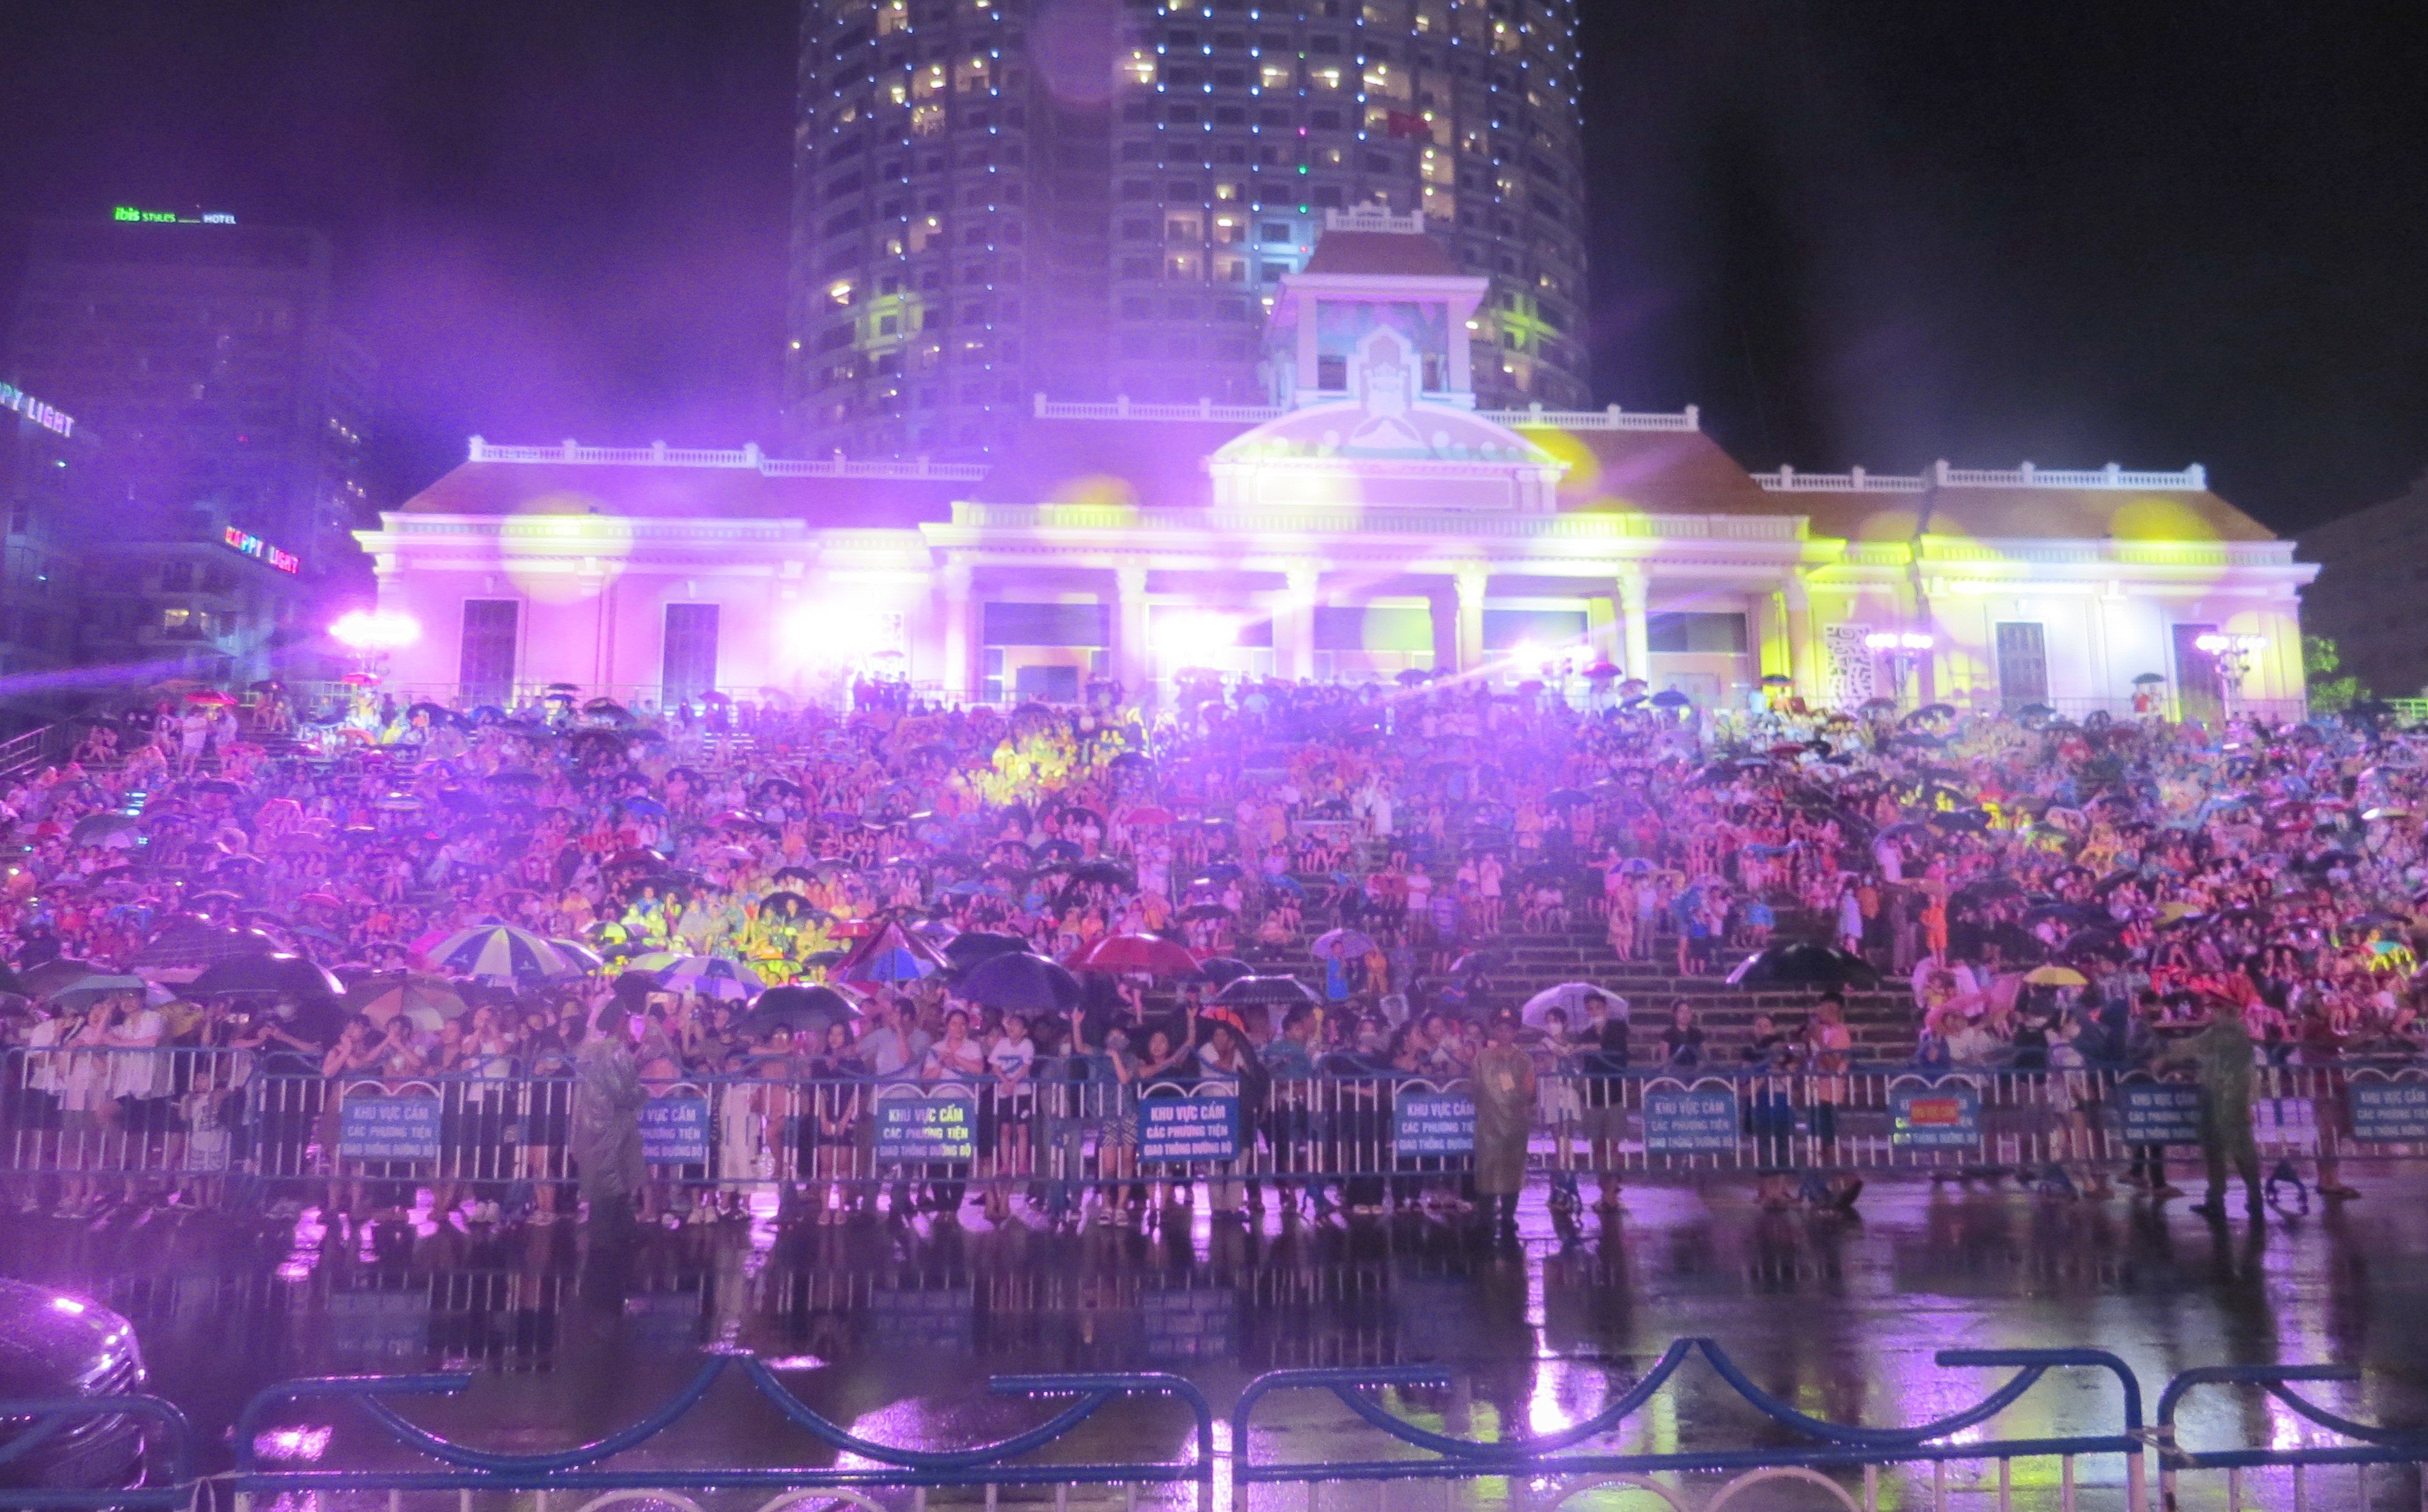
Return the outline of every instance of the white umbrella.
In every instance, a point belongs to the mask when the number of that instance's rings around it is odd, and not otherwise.
[[[1550,1011],[1556,1007],[1566,1013],[1571,1026],[1588,1017],[1590,1001],[1596,998],[1606,999],[1612,1004],[1611,1015],[1624,1022],[1629,1015],[1626,1000],[1602,988],[1585,983],[1568,982],[1548,988],[1529,999],[1521,1009],[1522,1021],[1529,1026],[1542,1027]]]

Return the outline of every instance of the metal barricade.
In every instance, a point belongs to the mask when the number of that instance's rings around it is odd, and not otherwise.
[[[245,1169],[251,1155],[246,1144],[247,1098],[259,1066],[253,1051],[223,1049],[72,1046],[61,1048],[19,1047],[0,1054],[0,1148],[6,1148],[8,1171],[77,1184],[100,1179],[151,1179],[219,1177]]]
[[[2310,1400],[2296,1385],[2357,1382],[2362,1373],[2352,1366],[2253,1365],[2195,1367],[2174,1377],[2157,1399],[2154,1438],[2159,1455],[2162,1505],[2171,1512],[2187,1504],[2186,1477],[2214,1494],[2200,1500],[2234,1509],[2259,1504],[2289,1506],[2302,1512],[2313,1506],[2349,1508],[2428,1506],[2428,1432],[2359,1423]],[[2262,1447],[2187,1449],[2177,1436],[2177,1416],[2185,1395],[2202,1387],[2236,1387],[2267,1399],[2285,1410],[2271,1414],[2269,1441]],[[2311,1433],[2324,1437],[2324,1442],[2299,1442]]]
[[[860,1205],[924,1183],[941,1203],[972,1187],[1060,1205],[1089,1190],[1202,1182],[1239,1183],[1357,1187],[1355,1203],[1460,1192],[1473,1164],[1474,1113],[1467,1083],[1455,1074],[1283,1077],[1210,1075],[1124,1081],[1097,1061],[1040,1059],[1025,1079],[687,1079],[652,1084],[642,1130],[649,1180],[660,1197],[778,1187],[823,1207]],[[2160,1151],[2188,1155],[2202,1142],[2201,1094],[2187,1079],[2107,1069],[1855,1065],[1840,1072],[1658,1068],[1587,1075],[1555,1065],[1540,1075],[1527,1153],[1530,1171],[1569,1184],[1588,1176],[1657,1179],[1813,1171],[2017,1176],[2097,1182]],[[563,1076],[320,1077],[295,1059],[228,1050],[94,1048],[10,1049],[0,1063],[0,1141],[9,1173],[61,1188],[93,1181],[258,1177],[291,1195],[300,1181],[408,1182],[494,1197],[508,1189],[573,1181],[572,1079]],[[2428,1157],[2428,1070],[2406,1063],[2353,1062],[2328,1066],[2265,1066],[2254,1083],[2255,1142],[2265,1162]]]
[[[2013,1505],[2016,1464],[2053,1460],[2059,1508],[2073,1512],[2087,1488],[2124,1512],[2141,1512],[2146,1504],[2141,1391],[2137,1377],[2116,1355],[2091,1349],[1946,1350],[1933,1357],[1943,1368],[2011,1369],[2015,1374],[1968,1406],[1911,1427],[1885,1427],[1836,1423],[1813,1416],[1758,1386],[1714,1340],[1676,1340],[1649,1369],[1631,1382],[1613,1382],[1600,1411],[1537,1436],[1474,1441],[1439,1431],[1378,1400],[1386,1390],[1415,1399],[1452,1382],[1437,1366],[1272,1371],[1248,1383],[1232,1413],[1234,1504],[1314,1509],[1319,1483],[1425,1480],[1468,1489],[1469,1504],[1523,1504],[1557,1510],[1598,1491],[1637,1491],[1674,1512],[1718,1512],[1762,1487],[1801,1484],[1824,1494],[1794,1504],[1835,1504],[1860,1512],[1919,1504],[1944,1509],[1956,1494],[1994,1489],[2000,1508]],[[1770,1446],[1690,1448],[1675,1440],[1683,1411],[1658,1412],[1663,1427],[1632,1445],[1623,1441],[1632,1423],[1698,1356],[1726,1389],[1789,1441]],[[2006,1438],[1977,1430],[2025,1398],[2051,1370],[2100,1372],[2114,1378],[2114,1425],[2104,1432]],[[1293,1390],[1327,1391],[1378,1435],[1381,1457],[1362,1456],[1356,1447],[1329,1443],[1321,1459],[1285,1456],[1281,1443],[1257,1453],[1254,1414],[1268,1396]],[[1285,1486],[1304,1491],[1264,1504],[1253,1496],[1255,1488]],[[2115,1465],[2115,1473],[2092,1482],[2079,1477],[2084,1461]],[[1986,1466],[1986,1487],[1967,1471]],[[1893,1473],[1909,1478],[1905,1486],[1884,1485]]]

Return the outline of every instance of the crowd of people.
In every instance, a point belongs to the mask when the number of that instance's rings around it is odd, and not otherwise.
[[[259,1066],[327,1079],[566,1078],[554,1135],[535,1116],[461,1122],[451,1137],[570,1147],[592,1203],[650,1199],[615,1109],[677,1078],[805,1084],[901,1080],[987,1087],[986,1171],[976,1197],[951,1179],[897,1183],[894,1206],[1009,1208],[1040,1167],[1017,1110],[1049,1078],[1103,1086],[1092,1131],[1106,1222],[1154,1211],[1135,1161],[1136,1090],[1166,1078],[1255,1088],[1350,1073],[1463,1081],[1478,1090],[1476,1161],[1460,1177],[1341,1187],[1353,1211],[1403,1200],[1495,1206],[1522,1177],[1529,1130],[1577,1136],[1554,1201],[1578,1203],[1573,1166],[1610,1165],[1596,1081],[1666,1066],[1843,1078],[1858,1049],[1834,1000],[1796,1021],[1706,1026],[1685,1000],[1634,1011],[1617,985],[1543,993],[1509,965],[1513,941],[1598,939],[1616,980],[1716,977],[1755,954],[1745,983],[1852,988],[1883,975],[1912,995],[1893,1052],[1929,1065],[2063,1071],[2202,1057],[2204,1081],[2229,1078],[2210,1030],[2230,1020],[2261,1065],[2416,1055],[2420,1032],[2411,936],[2428,871],[2417,814],[2428,776],[2415,737],[2363,723],[2254,727],[1928,707],[1727,711],[1469,682],[1299,686],[1204,682],[1149,713],[1128,706],[931,708],[897,692],[839,709],[703,705],[640,713],[563,688],[509,707],[456,708],[363,696],[318,720],[281,691],[173,691],[138,713],[87,722],[72,757],[20,773],[5,791],[6,1108],[24,1205],[84,1215],[111,1206],[209,1200],[210,1182],[173,1168],[235,1121],[239,1081],[167,1070],[166,1049],[247,1052]],[[770,1142],[799,1151],[787,1175],[822,1191],[869,1113],[861,1100],[802,1105]],[[433,1199],[470,1222],[500,1215],[496,1188],[540,1170],[505,1153]],[[980,992],[973,970],[999,951],[1076,964],[1078,974]],[[69,1168],[106,1137],[165,1179]],[[809,1211],[831,1222],[880,1195],[838,1179]],[[835,989],[818,1013],[765,990],[805,982]],[[327,1120],[289,1136],[329,1177]],[[1261,1195],[1215,1182],[1208,1200],[1242,1211]],[[359,1182],[330,1181],[331,1210],[360,1202]],[[1321,1181],[1281,1192],[1329,1205]],[[557,1211],[545,1179],[531,1215]]]

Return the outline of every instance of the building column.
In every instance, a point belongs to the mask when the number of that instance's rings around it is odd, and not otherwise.
[[[1452,577],[1456,601],[1455,637],[1456,669],[1462,675],[1481,672],[1486,661],[1484,632],[1484,607],[1489,574],[1481,564],[1462,567]]]
[[[1147,571],[1143,566],[1126,565],[1115,568],[1115,610],[1113,675],[1127,700],[1143,706],[1148,700],[1153,673],[1149,638],[1149,611],[1146,594]]]
[[[946,700],[976,701],[977,683],[972,673],[979,638],[974,613],[973,571],[964,560],[949,559],[937,577],[941,599],[942,659],[940,682]]]
[[[1310,297],[1297,301],[1294,361],[1296,370],[1294,375],[1295,392],[1291,397],[1292,404],[1314,402],[1320,389],[1317,318],[1317,301]]]
[[[1437,677],[1449,677],[1458,669],[1457,610],[1454,593],[1436,581],[1427,589],[1428,615],[1433,654],[1433,670]]]
[[[1624,654],[1620,661],[1625,676],[1650,681],[1648,612],[1649,575],[1641,564],[1630,564],[1621,568],[1615,580],[1615,594]]]
[[[1789,662],[1786,671],[1793,681],[1791,691],[1817,707],[1822,695],[1822,673],[1816,651],[1809,585],[1803,568],[1793,569],[1782,584],[1780,597],[1783,605]]]
[[[1753,670],[1757,679],[1776,674],[1788,674],[1789,657],[1785,635],[1783,595],[1777,589],[1747,594],[1749,642],[1755,664]]]
[[[1287,681],[1311,680],[1315,675],[1314,620],[1320,579],[1319,568],[1312,562],[1300,562],[1286,568],[1284,595],[1273,619],[1276,673]]]

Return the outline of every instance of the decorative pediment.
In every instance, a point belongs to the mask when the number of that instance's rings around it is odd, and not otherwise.
[[[1386,329],[1368,334],[1352,367],[1350,398],[1300,407],[1261,424],[1222,446],[1208,460],[1217,507],[1377,507],[1550,513],[1556,508],[1556,488],[1567,466],[1518,432],[1467,409],[1421,399],[1405,339]]]

